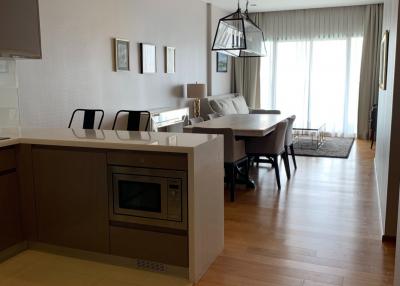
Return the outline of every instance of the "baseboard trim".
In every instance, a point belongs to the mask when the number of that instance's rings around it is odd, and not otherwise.
[[[156,271],[152,271],[146,268],[138,267],[140,260],[132,258],[129,258],[111,255],[112,254],[99,253],[76,249],[64,247],[53,245],[37,242],[28,242],[28,248],[34,250],[45,252],[57,255],[80,259],[92,261],[107,264],[141,270],[154,272],[167,275],[171,275],[187,279],[189,278],[189,273],[188,268],[165,264],[165,271],[161,272]]]
[[[381,203],[380,191],[379,182],[377,175],[376,162],[376,158],[374,158],[374,169],[376,185],[378,202],[379,218],[380,227],[382,239],[382,241],[384,241],[383,238],[385,236],[384,231],[382,214]]]
[[[382,238],[382,242],[385,242],[396,243],[396,236],[383,235]]]
[[[5,261],[22,252],[28,249],[28,243],[27,241],[23,241],[23,242],[16,244],[2,251],[0,251],[0,263]]]

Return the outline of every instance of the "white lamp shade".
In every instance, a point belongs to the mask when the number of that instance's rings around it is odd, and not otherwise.
[[[187,97],[190,98],[197,98],[199,99],[206,98],[207,94],[207,88],[206,84],[187,84]]]

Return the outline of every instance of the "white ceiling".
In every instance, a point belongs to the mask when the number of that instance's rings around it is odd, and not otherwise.
[[[275,11],[284,10],[307,9],[313,8],[332,7],[345,6],[370,4],[377,3],[382,3],[384,0],[249,0],[249,12],[256,12]],[[236,11],[238,0],[202,0],[205,2],[210,3],[216,6],[224,9],[228,11]],[[244,10],[246,4],[246,0],[240,0],[241,4],[242,10]]]

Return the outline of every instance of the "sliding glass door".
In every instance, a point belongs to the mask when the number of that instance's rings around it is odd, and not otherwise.
[[[336,136],[355,136],[357,128],[358,94],[362,48],[362,37],[305,41],[274,41],[267,42],[268,56],[261,59],[261,107],[267,109],[280,109],[283,113],[297,114],[296,126],[303,127],[311,127],[326,124],[326,131]]]

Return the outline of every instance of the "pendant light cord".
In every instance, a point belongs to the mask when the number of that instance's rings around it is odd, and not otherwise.
[[[249,5],[249,0],[247,0],[246,5],[246,9],[244,14],[245,14],[248,19],[249,17],[248,9]]]

